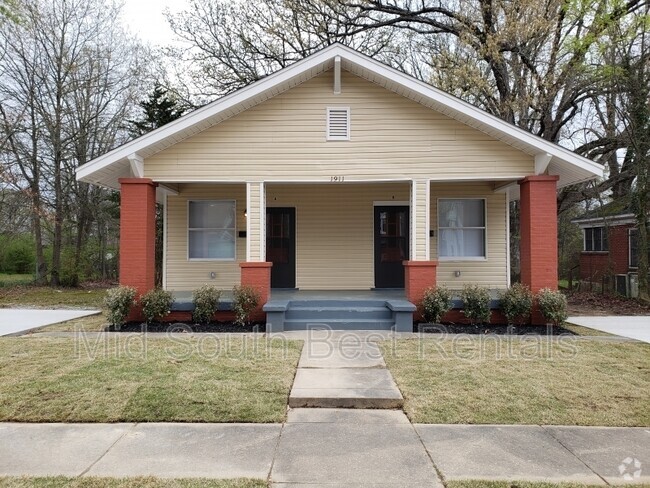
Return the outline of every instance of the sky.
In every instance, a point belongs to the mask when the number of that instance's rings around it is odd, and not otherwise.
[[[187,5],[187,0],[125,0],[124,4],[122,17],[124,22],[130,31],[137,35],[143,40],[155,45],[162,45],[169,44],[174,35],[162,13],[168,7],[173,13],[184,9]]]

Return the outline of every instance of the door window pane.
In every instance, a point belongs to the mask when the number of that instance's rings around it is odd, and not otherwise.
[[[231,260],[235,259],[236,237],[236,231],[235,226],[236,218],[235,201],[189,201],[188,255],[190,259],[210,259]]]
[[[460,258],[477,258],[486,257],[486,238],[485,199],[439,199],[438,204],[438,212],[439,242],[438,251],[439,257]]]

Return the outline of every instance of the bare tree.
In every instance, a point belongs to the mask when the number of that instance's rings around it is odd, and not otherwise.
[[[1,155],[17,186],[29,192],[32,203],[32,217],[38,267],[38,281],[45,281],[47,272],[43,249],[46,242],[52,246],[50,281],[52,285],[60,285],[65,226],[76,221],[76,262],[93,218],[91,200],[98,204],[103,195],[101,190],[90,190],[84,185],[78,185],[73,175],[76,167],[105,152],[126,139],[121,123],[137,98],[141,63],[139,46],[125,35],[114,21],[120,11],[116,5],[102,0],[27,0],[21,3],[20,22],[3,29],[1,36],[8,50],[1,64],[5,75],[0,82],[0,114],[6,146]]]

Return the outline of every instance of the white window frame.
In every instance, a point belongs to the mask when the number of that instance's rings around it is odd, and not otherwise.
[[[186,223],[187,231],[186,238],[187,260],[191,262],[233,262],[237,261],[237,239],[238,235],[237,230],[237,222],[238,218],[237,209],[237,201],[233,199],[195,198],[187,199],[186,218]],[[229,202],[233,204],[235,217],[233,230],[235,239],[234,253],[232,258],[194,258],[190,257],[190,232],[193,230],[225,230],[227,229],[197,228],[190,228],[190,204],[193,202]]]
[[[591,225],[593,226],[583,227],[583,252],[590,253],[609,253],[609,235],[607,235],[607,250],[587,250],[586,239],[586,234],[588,229],[592,229],[601,228],[601,248],[603,243],[602,232],[608,232],[607,226],[603,225]],[[592,236],[592,247],[594,242],[593,239],[593,233]]]
[[[474,261],[488,261],[488,212],[487,205],[489,200],[485,197],[439,197],[436,201],[436,221],[437,243],[437,247],[438,261],[451,262]],[[484,242],[485,256],[481,257],[445,256],[440,255],[441,244],[440,242],[441,238],[440,215],[440,202],[443,200],[482,200],[484,205],[484,227],[462,227],[459,229],[480,229],[484,230]]]
[[[326,109],[326,141],[349,141],[351,133],[351,116],[350,107],[328,106]],[[347,115],[347,132],[346,136],[330,136],[330,111],[345,111]]]

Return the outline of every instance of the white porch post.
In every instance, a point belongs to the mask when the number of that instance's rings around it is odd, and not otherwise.
[[[430,181],[425,179],[412,180],[411,187],[410,217],[411,221],[411,233],[410,260],[404,262],[405,278],[405,293],[408,300],[415,304],[420,302],[424,293],[427,288],[436,284],[437,261],[430,261]]]
[[[264,182],[248,182],[246,185],[247,194],[246,205],[246,262],[265,262],[266,252],[265,225],[266,216],[265,193],[265,187]]]
[[[430,258],[430,241],[429,237],[430,231],[430,185],[429,180],[412,180],[410,210],[411,230],[410,261],[428,261]]]

